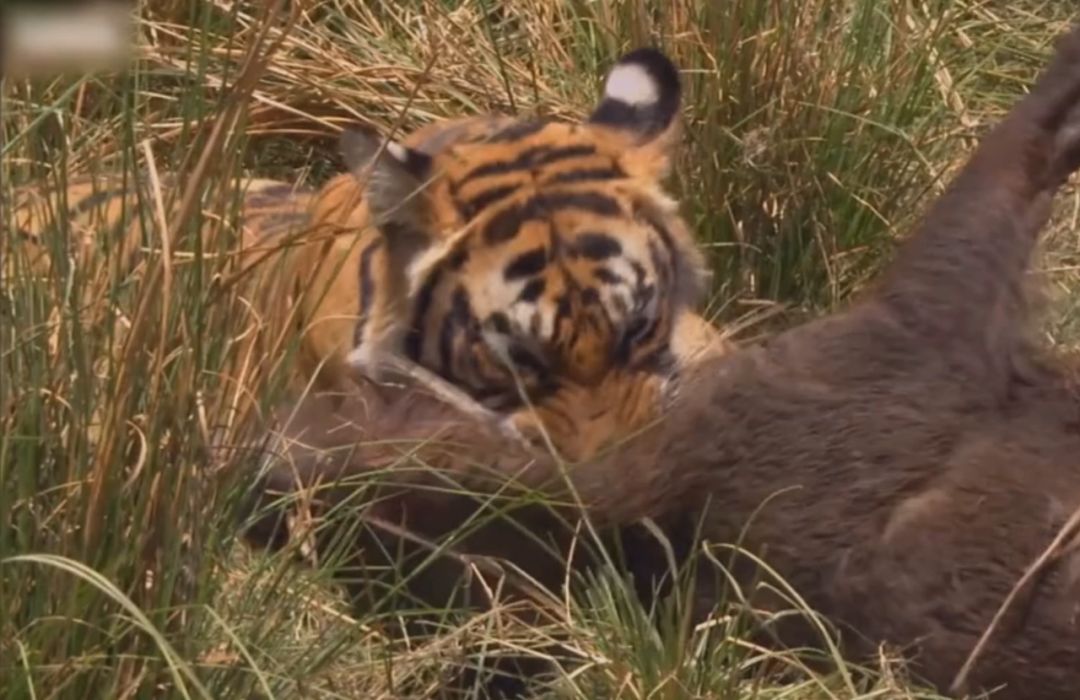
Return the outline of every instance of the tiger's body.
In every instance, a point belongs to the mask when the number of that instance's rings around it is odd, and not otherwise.
[[[84,261],[100,253],[127,267],[141,244],[140,202],[151,207],[156,203],[149,181],[112,174],[84,174],[71,177],[62,188],[23,187],[15,190],[10,221],[6,218],[1,223],[17,245],[5,265],[5,272],[13,276],[16,265],[25,265],[33,274],[46,274],[52,262],[46,231],[53,226],[65,226],[69,235],[69,256]],[[286,183],[267,179],[253,178],[238,183],[243,191],[241,205],[242,238],[248,242],[255,242],[303,225],[307,219],[305,193]],[[167,192],[175,190],[175,177],[166,173],[161,180],[162,189]]]
[[[673,202],[661,189],[678,103],[678,83],[674,68],[647,51],[625,57],[609,78],[607,93],[589,123],[571,124],[484,116],[440,122],[417,130],[398,143],[381,143],[370,134],[348,131],[341,142],[349,169],[315,191],[269,180],[249,180],[240,201],[241,247],[251,261],[290,237],[288,266],[274,271],[274,292],[264,299],[264,314],[290,313],[298,298],[303,328],[299,381],[317,377],[324,386],[339,386],[343,375],[360,372],[378,380],[386,358],[401,358],[429,371],[532,438],[546,434],[550,445],[569,460],[584,459],[655,419],[668,379],[685,364],[726,347],[718,332],[693,310],[704,274],[702,259]],[[31,263],[39,268],[49,260],[39,236],[59,207],[66,206],[82,254],[101,247],[102,231],[115,230],[140,193],[86,179],[72,182],[63,193],[19,192],[13,218],[16,234],[36,252]],[[106,238],[127,261],[142,239],[139,217],[132,217],[125,234]],[[653,101],[629,105],[637,90],[652,94]]]
[[[117,304],[116,292],[146,273],[148,261],[163,258],[166,249],[173,268],[192,264],[196,253],[190,242],[165,241],[180,206],[176,175],[164,172],[154,186],[149,179],[108,173],[72,175],[61,187],[23,187],[15,190],[0,222],[3,284],[19,284],[31,278],[70,284],[69,270],[78,268],[79,323],[87,328],[110,324],[114,331],[113,352],[122,353],[125,314]],[[305,231],[311,194],[275,180],[253,178],[234,181],[236,201],[219,201],[204,207],[199,232],[208,284],[221,284],[234,278],[245,283],[234,335],[228,341],[238,347],[230,356],[250,373],[271,354],[296,322],[290,273],[299,271],[292,258],[274,258],[279,254],[293,254],[280,242]],[[291,379],[299,386],[310,378],[297,371]]]

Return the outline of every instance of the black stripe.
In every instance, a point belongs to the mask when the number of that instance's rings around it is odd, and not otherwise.
[[[456,377],[445,377],[456,382],[472,395],[478,384],[482,387],[498,381],[501,377],[492,380],[483,371],[479,354],[475,349],[482,344],[479,320],[470,308],[468,314],[463,320],[461,329],[463,352],[455,360],[460,369]]]
[[[639,316],[635,318],[624,331],[614,354],[615,361],[619,364],[627,364],[634,348],[643,344],[656,333],[659,326],[659,317],[648,318]]]
[[[531,163],[533,167],[541,166],[569,159],[591,156],[596,154],[595,146],[588,144],[579,144],[560,148],[552,149],[548,151],[539,153],[534,156]]]
[[[515,237],[523,222],[521,208],[514,205],[500,211],[494,215],[484,228],[483,235],[484,241],[490,246],[508,241]]]
[[[551,146],[543,145],[528,149],[511,160],[491,162],[480,165],[472,169],[455,182],[455,186],[460,188],[473,179],[494,175],[505,174],[516,171],[530,168],[535,157],[551,150]]]
[[[638,286],[634,291],[633,295],[635,304],[640,308],[644,308],[652,299],[656,292],[656,286],[653,284],[648,284],[646,285]]]
[[[372,259],[376,251],[381,248],[384,242],[382,238],[378,238],[368,245],[361,255],[359,269],[360,308],[354,334],[354,346],[359,346],[363,338],[363,332],[366,326],[373,299],[372,291],[374,286],[371,273]]]
[[[473,398],[495,412],[504,413],[519,409],[525,405],[515,385],[508,388],[501,385],[481,388],[471,392]],[[537,382],[536,387],[531,387],[527,394],[534,403],[551,394],[557,386],[549,381],[544,381],[545,373],[541,373],[531,378]]]
[[[653,316],[651,322],[643,332],[640,332],[635,340],[634,345],[641,346],[645,345],[651,341],[656,335],[662,325],[660,316]]]
[[[529,202],[524,208],[528,218],[536,218],[540,215],[553,213],[560,210],[574,208],[605,216],[617,216],[622,212],[617,200],[599,193],[589,192],[557,192],[539,195]]]
[[[569,350],[575,346],[583,328],[584,323],[589,317],[578,318],[578,322],[572,325],[569,337],[561,339],[561,341],[557,343],[558,346]],[[591,326],[594,324],[588,324]]]
[[[593,270],[594,277],[599,281],[603,283],[612,285],[619,284],[624,282],[623,278],[606,267],[598,267]]]
[[[532,276],[541,272],[547,264],[548,258],[546,248],[539,247],[516,256],[504,269],[504,280],[511,281]]]
[[[469,254],[468,250],[462,247],[456,250],[445,259],[445,262],[449,270],[454,271],[460,270],[468,260]]]
[[[498,311],[489,315],[486,321],[486,325],[493,329],[500,334],[509,336],[511,332],[510,322],[507,316],[504,312]]]
[[[557,192],[538,194],[522,204],[510,206],[498,212],[486,226],[483,235],[485,242],[490,245],[506,242],[514,237],[525,222],[542,218],[564,209],[579,209],[603,216],[618,216],[621,212],[618,201],[603,194],[592,192]]]
[[[496,187],[485,191],[468,200],[463,204],[459,208],[466,221],[470,221],[483,209],[494,203],[511,195],[520,188],[516,185],[508,185],[506,186]]]
[[[526,349],[516,344],[509,348],[509,357],[516,369],[528,371],[539,377],[547,372],[547,366],[542,360]]]
[[[424,152],[408,147],[402,146],[405,152],[405,159],[401,160],[392,154],[389,154],[391,158],[405,168],[408,173],[419,178],[426,176],[432,165],[432,157]]]
[[[541,131],[553,121],[550,119],[538,119],[518,123],[510,125],[492,134],[488,140],[491,143],[503,143],[525,138]]]
[[[603,232],[584,232],[574,237],[571,254],[580,255],[590,260],[598,261],[622,254],[622,247],[617,239]]]
[[[471,314],[471,310],[467,294],[463,286],[458,286],[453,293],[450,312],[444,319],[440,331],[439,348],[440,365],[444,376],[451,372],[453,359],[453,340],[455,331],[459,329],[463,332],[467,327]]]
[[[546,287],[546,282],[544,278],[540,277],[529,281],[521,291],[517,297],[517,301],[526,302],[535,302],[543,293]]]
[[[456,181],[455,186],[460,189],[468,182],[477,178],[511,173],[522,170],[528,170],[559,161],[595,155],[596,151],[594,146],[587,144],[580,144],[561,148],[554,148],[548,145],[535,146],[524,151],[511,160],[486,163],[473,169]]]
[[[627,314],[629,310],[627,303],[622,294],[618,294],[611,297],[613,305],[614,305],[617,312],[621,315]]]
[[[408,358],[418,362],[420,358],[424,319],[430,308],[435,288],[439,283],[441,276],[441,269],[436,269],[425,281],[417,294],[411,325],[405,338],[405,353]]]
[[[558,173],[546,180],[546,184],[567,183],[574,183],[590,181],[599,181],[625,178],[623,171],[617,167],[605,167],[589,168]]]
[[[562,320],[569,317],[572,311],[572,305],[569,293],[567,293],[560,297],[556,303],[556,312],[553,326],[557,330]]]

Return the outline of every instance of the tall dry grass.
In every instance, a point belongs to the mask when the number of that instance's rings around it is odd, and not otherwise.
[[[235,545],[236,509],[251,455],[222,448],[250,440],[255,419],[278,398],[293,346],[275,335],[282,324],[253,315],[242,285],[222,285],[236,273],[236,173],[252,173],[316,185],[338,170],[334,136],[345,123],[361,119],[389,133],[450,116],[489,111],[581,118],[594,102],[604,71],[621,51],[642,43],[659,44],[686,69],[685,142],[673,184],[716,272],[712,312],[750,337],[768,327],[841,304],[870,275],[982,126],[1020,93],[1075,10],[1070,3],[870,0],[617,2],[328,0],[290,3],[296,14],[269,14],[266,2],[141,2],[136,59],[125,72],[3,80],[0,180],[5,202],[0,324],[0,693],[9,698],[270,697],[414,697],[433,691],[467,645],[487,645],[491,654],[541,647],[546,635],[564,633],[577,664],[549,689],[558,697],[770,698],[919,697],[892,664],[856,670],[825,654],[770,653],[747,641],[767,620],[742,606],[736,589],[707,626],[687,628],[688,582],[654,610],[644,610],[613,570],[572,585],[555,603],[550,628],[526,628],[501,613],[447,616],[446,631],[427,639],[388,640],[374,618],[355,617],[327,583],[329,571],[251,554]],[[153,171],[181,173],[179,190],[154,193],[129,214],[141,230],[143,249],[132,266],[115,265],[109,231],[96,231],[101,247],[87,262],[66,255],[78,231],[62,218],[46,233],[54,263],[44,276],[32,274],[20,256],[6,206],[18,185],[62,185],[77,172],[120,172],[145,181]],[[1062,211],[1048,257],[1058,304],[1051,335],[1066,340],[1077,322],[1074,207]],[[275,350],[244,356],[254,334]]]

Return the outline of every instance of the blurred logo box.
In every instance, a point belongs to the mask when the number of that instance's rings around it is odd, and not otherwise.
[[[7,78],[48,76],[66,72],[88,73],[103,70],[122,70],[130,60],[134,38],[133,5],[128,3],[99,1],[86,3],[59,3],[39,2],[5,3],[0,13],[0,33],[0,67]]]

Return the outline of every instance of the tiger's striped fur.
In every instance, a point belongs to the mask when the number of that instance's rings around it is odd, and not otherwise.
[[[59,353],[63,327],[103,331],[105,344],[93,346],[111,356],[111,366],[122,368],[134,330],[141,339],[174,336],[175,330],[160,328],[165,316],[138,313],[144,295],[167,293],[168,275],[161,266],[166,259],[173,272],[191,267],[200,248],[207,302],[216,298],[211,326],[228,332],[212,340],[223,350],[221,375],[228,378],[228,391],[248,407],[254,384],[284,366],[291,389],[300,390],[312,380],[310,366],[290,362],[285,352],[301,319],[289,270],[296,270],[294,252],[278,244],[304,227],[308,219],[304,196],[289,184],[260,178],[235,182],[221,195],[236,202],[206,203],[199,226],[200,244],[188,238],[165,241],[179,209],[180,189],[173,174],[162,174],[157,188],[146,178],[109,174],[70,176],[62,187],[24,187],[11,192],[11,205],[0,219],[0,284],[6,293],[27,284],[44,289],[66,288],[63,295],[49,294],[47,337],[49,354]],[[157,308],[166,314],[169,301]]]
[[[351,131],[342,136],[343,155],[361,182],[366,180],[367,212],[383,234],[359,254],[359,315],[352,361],[376,375],[385,356],[402,356],[432,371],[528,431],[546,429],[567,457],[592,453],[609,436],[637,428],[650,417],[669,375],[679,367],[671,344],[677,333],[700,333],[706,349],[716,340],[693,313],[705,274],[701,253],[661,182],[668,171],[679,103],[677,70],[657,51],[639,50],[625,56],[609,74],[605,94],[588,122],[575,124],[551,121],[498,119],[442,139],[436,149],[383,141],[370,132]],[[582,425],[600,423],[596,437],[584,434]]]
[[[657,52],[639,51],[624,58],[609,76],[606,94],[589,122],[574,124],[484,116],[435,123],[385,145],[369,133],[347,132],[341,143],[350,168],[316,191],[269,180],[251,180],[244,191],[241,214],[243,255],[258,258],[263,245],[299,232],[288,266],[276,272],[274,291],[264,298],[263,314],[291,312],[297,291],[303,291],[299,318],[304,319],[299,380],[316,377],[336,387],[352,362],[376,378],[382,356],[397,355],[428,369],[531,436],[545,431],[558,451],[571,460],[584,458],[653,419],[671,375],[700,355],[725,349],[716,330],[693,311],[703,272],[700,255],[672,200],[659,185],[668,168],[678,103],[678,80],[674,68]],[[35,266],[48,262],[39,235],[58,206],[66,206],[84,254],[101,245],[101,232],[115,228],[137,197],[114,182],[73,181],[63,194],[23,190],[15,208],[15,232],[38,253]],[[126,261],[141,239],[137,217],[126,234],[106,237]],[[632,104],[625,100],[651,94],[654,100]]]
[[[255,312],[264,319],[294,315],[303,326],[296,376],[297,390],[314,378],[318,387],[339,387],[344,375],[353,373],[345,358],[354,346],[362,296],[365,308],[387,314],[396,312],[386,281],[392,277],[380,230],[369,225],[369,213],[363,185],[352,172],[339,174],[318,189],[254,177],[229,183],[240,190],[236,247],[225,253],[238,256],[238,269],[262,267],[266,274],[251,270],[249,289],[261,296]],[[165,200],[167,222],[177,211],[177,181],[173,173],[161,173],[158,192],[147,178],[108,173],[73,175],[61,187],[27,186],[16,188],[1,220],[3,276],[13,280],[24,274],[44,276],[55,263],[49,230],[60,229],[68,238],[64,255],[84,265],[108,264],[113,271],[131,272],[144,245],[144,229],[163,235],[147,217],[154,217],[158,196]],[[404,138],[405,143],[434,152],[450,140],[489,130],[503,120],[497,117],[472,117],[427,125]],[[223,220],[207,215],[202,228],[204,250],[213,253]],[[85,292],[88,298],[104,298],[116,276],[104,275]],[[362,267],[378,289],[362,294],[356,273]],[[148,244],[160,249],[160,240]]]

